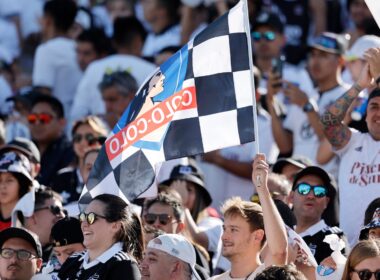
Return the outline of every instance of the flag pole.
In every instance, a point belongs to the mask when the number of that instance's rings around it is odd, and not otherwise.
[[[250,27],[249,23],[248,6],[247,0],[240,0],[243,1],[244,19],[245,30],[247,38],[248,45],[249,65],[251,74],[250,77],[253,93],[253,113],[254,129],[255,139],[254,146],[255,144],[256,153],[259,153],[259,141],[258,132],[257,111],[256,96],[253,71],[252,44],[251,43]]]

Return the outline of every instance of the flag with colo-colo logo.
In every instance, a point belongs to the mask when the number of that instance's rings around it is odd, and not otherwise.
[[[132,200],[142,195],[154,182],[156,164],[167,160],[204,153],[214,150],[254,141],[254,94],[250,64],[249,46],[250,40],[249,26],[244,2],[239,2],[236,6],[211,24],[161,66],[157,70],[142,86],[104,144],[91,172],[80,199],[80,204],[86,204],[94,197],[103,193],[109,193],[121,196],[125,200]]]

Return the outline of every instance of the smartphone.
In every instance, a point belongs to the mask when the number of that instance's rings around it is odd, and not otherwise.
[[[283,75],[283,68],[285,60],[285,57],[282,55],[277,58],[272,59],[272,71],[273,73],[277,73],[280,77],[281,79]]]

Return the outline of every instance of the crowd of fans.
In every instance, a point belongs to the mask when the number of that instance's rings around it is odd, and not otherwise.
[[[257,116],[259,152],[253,142],[189,158],[183,158],[165,162],[156,177],[158,194],[126,203],[121,197],[108,194],[96,195],[85,208],[79,210],[77,202],[102,145],[144,82],[160,65],[237,2],[233,0],[0,0],[0,279],[228,279],[380,279],[380,30],[363,0],[248,0]],[[151,80],[158,85],[161,75]]]

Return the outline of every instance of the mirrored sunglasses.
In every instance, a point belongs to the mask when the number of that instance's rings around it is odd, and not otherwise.
[[[145,222],[150,225],[154,224],[158,217],[158,219],[160,224],[163,225],[167,225],[171,220],[171,216],[167,214],[155,214],[149,213],[144,216],[144,218]]]
[[[251,35],[252,39],[257,42],[261,40],[261,39],[265,39],[267,41],[272,41],[276,39],[276,35],[275,33],[271,31],[263,32],[257,32],[255,31],[251,33]]]
[[[379,269],[374,272],[371,271],[367,269],[363,269],[365,270],[355,270],[353,271],[357,273],[360,280],[370,280],[372,276],[373,274],[376,280],[380,280],[380,269]]]
[[[50,114],[46,113],[43,113],[39,114],[29,114],[27,118],[29,124],[35,124],[38,122],[42,124],[48,124],[52,121],[54,117]]]
[[[296,187],[297,192],[301,195],[305,196],[309,194],[312,190],[313,192],[315,197],[320,198],[325,197],[327,194],[327,190],[325,186],[319,185],[313,186],[307,183],[302,182],[304,183],[299,183]]]
[[[89,225],[91,225],[95,223],[95,221],[99,219],[99,218],[106,219],[106,217],[95,213],[93,212],[91,212],[87,214],[83,212],[79,214],[79,221],[82,223],[86,221]]]

